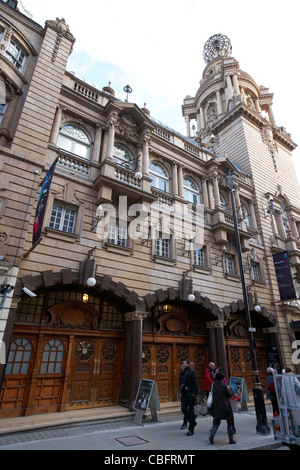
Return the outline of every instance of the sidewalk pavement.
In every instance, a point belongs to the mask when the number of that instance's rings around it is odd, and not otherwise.
[[[234,437],[236,441],[235,445],[228,445],[227,426],[226,421],[222,421],[214,440],[215,445],[209,445],[208,437],[212,422],[212,417],[208,415],[204,417],[199,415],[193,436],[186,437],[186,430],[179,430],[182,423],[182,414],[178,413],[174,415],[166,414],[160,415],[157,422],[151,421],[149,415],[142,421],[142,425],[134,423],[134,413],[128,413],[123,416],[117,413],[115,418],[79,422],[56,425],[49,423],[51,427],[42,427],[35,423],[26,431],[24,425],[19,427],[20,432],[12,431],[0,421],[0,450],[102,450],[103,459],[110,459],[106,463],[114,463],[113,461],[123,455],[129,459],[130,454],[144,456],[143,463],[150,451],[156,451],[155,455],[160,452],[175,451],[170,454],[175,456],[181,454],[190,455],[192,451],[209,450],[258,450],[277,449],[282,446],[280,442],[275,441],[272,426],[272,415],[270,407],[266,407],[268,420],[271,431],[269,435],[259,435],[256,431],[256,416],[254,408],[250,408],[246,411],[234,413],[237,432]],[[34,422],[34,417],[27,417],[29,421]]]

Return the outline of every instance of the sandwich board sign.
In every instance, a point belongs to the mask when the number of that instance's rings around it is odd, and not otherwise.
[[[157,410],[160,410],[160,407],[156,382],[152,380],[142,379],[141,378],[140,382],[133,407],[136,412],[134,420],[135,424],[141,424],[142,419],[149,406],[150,408],[152,421],[158,421],[157,414]]]

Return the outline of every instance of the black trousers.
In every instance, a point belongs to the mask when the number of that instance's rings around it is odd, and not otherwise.
[[[190,431],[194,431],[195,424],[196,424],[194,412],[195,398],[191,392],[186,391],[182,397],[181,398],[181,408],[184,415],[184,421],[185,423],[189,422],[189,426],[188,428]]]

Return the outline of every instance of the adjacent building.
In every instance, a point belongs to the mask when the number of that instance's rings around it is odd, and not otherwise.
[[[186,137],[156,120],[148,109],[117,99],[111,83],[96,90],[65,68],[75,40],[65,19],[48,20],[44,26],[38,24],[12,1],[0,1],[0,276],[1,292],[0,303],[1,374],[0,417],[17,416],[123,404],[132,408],[140,378],[156,380],[160,401],[174,401],[178,387],[180,362],[188,356],[197,374],[199,389],[204,389],[204,371],[210,360],[222,367],[228,376],[244,377],[249,389],[253,387],[250,349],[230,197],[225,178],[228,172],[239,177],[235,196],[244,270],[254,335],[256,361],[263,387],[267,365],[298,367],[292,361],[293,341],[299,338],[300,313],[297,300],[280,298],[272,254],[287,252],[296,293],[300,260],[300,209],[299,188],[290,154],[296,146],[286,129],[277,126],[272,110],[273,95],[242,70],[233,56],[229,39],[219,34],[211,37],[204,46],[205,67],[197,94],[184,98],[182,111],[187,127]]]

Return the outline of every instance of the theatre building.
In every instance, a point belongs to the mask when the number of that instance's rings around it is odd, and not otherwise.
[[[99,90],[66,69],[75,39],[65,19],[50,19],[43,25],[38,25],[16,1],[0,2],[0,308],[1,371],[0,418],[117,405],[132,407],[141,378],[156,380],[160,402],[176,401],[180,361],[188,357],[197,374],[199,390],[204,390],[204,371],[210,360],[223,367],[227,377],[244,377],[250,393],[253,385],[249,330],[245,310],[234,216],[238,222],[241,255],[253,332],[256,362],[263,388],[268,364],[298,370],[292,359],[293,341],[299,337],[300,313],[297,299],[281,299],[272,255],[286,252],[295,294],[298,290],[300,258],[300,207],[299,190],[291,155],[296,146],[286,129],[277,125],[272,108],[273,94],[242,69],[233,55],[230,40],[222,34],[212,36],[204,45],[203,74],[194,91],[183,100],[182,113],[186,123],[186,136],[159,122],[146,107],[130,102],[129,87],[123,101],[117,98],[111,82]],[[234,193],[235,213],[226,179],[229,174],[238,177]]]

